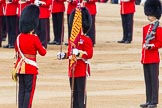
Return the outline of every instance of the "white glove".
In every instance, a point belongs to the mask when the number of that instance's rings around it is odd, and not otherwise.
[[[76,57],[79,53],[79,50],[75,48],[73,49],[72,50],[72,54],[76,55]]]
[[[66,54],[65,52],[58,52],[57,55],[57,59],[59,59],[60,60],[65,58]]]
[[[141,0],[140,5],[144,6],[144,5],[146,1],[147,0]]]
[[[75,54],[76,56],[81,58],[83,54],[86,54],[87,56],[87,52],[80,50],[79,50],[75,48],[72,50],[72,54]]]
[[[39,0],[35,0],[34,4],[37,6],[39,6],[47,3],[44,2]]]
[[[39,3],[39,0],[35,0],[34,3],[36,6],[39,6],[38,1]]]
[[[148,45],[144,44],[143,43],[143,48],[148,50],[155,46],[154,44],[146,44]]]
[[[43,1],[39,1],[39,5],[45,5],[47,4]]]

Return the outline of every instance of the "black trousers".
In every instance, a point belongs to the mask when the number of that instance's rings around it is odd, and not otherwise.
[[[77,77],[79,78],[74,78],[74,84],[73,99],[73,108],[84,108],[84,102],[85,96],[84,98],[85,88],[85,83],[86,77]],[[70,86],[72,90],[72,78],[68,79],[70,80]]]
[[[135,4],[138,5],[140,5],[141,0],[135,0]]]
[[[152,104],[158,104],[158,100],[159,84],[159,77],[158,79],[159,73],[159,63],[153,63],[151,64],[145,64],[143,65],[144,73],[145,82],[146,88],[146,102]]]
[[[133,33],[133,19],[134,13],[130,13],[132,14],[121,14],[122,23],[123,33],[123,39],[121,40],[128,41],[132,41]]]
[[[67,14],[67,18],[68,30],[68,39],[70,39],[70,34],[71,32],[70,29],[71,31],[69,23],[69,18],[70,14]]]
[[[18,27],[17,23],[18,19],[17,21],[17,15],[13,16],[6,16],[7,25],[8,35],[8,44],[10,45],[14,45],[16,40],[16,38],[18,34]]]
[[[36,75],[28,74],[30,75],[26,74],[20,74],[18,75],[19,77],[19,89],[18,100],[18,104],[19,108],[31,108],[32,106],[32,102],[34,94],[36,83]]]
[[[44,47],[47,48],[48,37],[49,33],[48,35],[49,29],[48,31],[49,27],[49,18],[41,18],[43,19],[39,19],[39,24],[36,30],[35,31],[37,35],[38,35],[41,42]]]
[[[50,20],[51,19],[47,20],[47,42],[50,42]]]
[[[19,25],[19,21],[20,17],[18,15],[17,17],[17,21],[18,19],[17,25]],[[19,29],[19,26],[18,28],[18,34],[20,34],[21,33]]]
[[[96,43],[96,39],[94,38],[96,38],[96,34],[95,23],[95,19],[96,15],[91,15],[92,19],[92,23],[91,27],[87,33],[87,35],[91,38],[93,45]]]
[[[7,31],[6,20],[6,16],[2,16],[2,38],[6,38],[7,36]]]
[[[52,13],[53,28],[54,36],[54,41],[61,42],[61,37],[63,42],[64,32],[64,12],[59,12],[61,13]]]

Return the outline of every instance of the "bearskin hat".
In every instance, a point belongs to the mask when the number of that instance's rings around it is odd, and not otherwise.
[[[38,6],[31,4],[27,6],[23,9],[23,10],[20,17],[19,22],[19,31],[22,33],[28,33],[37,28],[39,23],[39,17],[40,11]]]
[[[90,28],[92,24],[92,19],[90,14],[87,8],[85,7],[81,7],[82,21],[82,29],[84,34],[86,34]],[[70,30],[71,32],[74,17],[75,13],[75,9],[76,10],[75,8],[70,15],[69,18],[69,22]]]
[[[145,4],[144,5],[144,11],[145,15],[150,16],[154,16],[158,19],[160,19],[162,10],[161,2],[158,0],[146,0]]]

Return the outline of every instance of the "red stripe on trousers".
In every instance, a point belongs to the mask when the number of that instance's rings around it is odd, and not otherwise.
[[[33,98],[36,85],[36,75],[33,75],[32,87],[32,91],[31,91],[29,103],[28,108],[31,108],[32,104],[32,102]]]

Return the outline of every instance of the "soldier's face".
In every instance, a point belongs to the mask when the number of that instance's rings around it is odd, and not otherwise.
[[[147,16],[147,19],[151,22],[155,21],[156,19],[156,17],[154,16]]]

